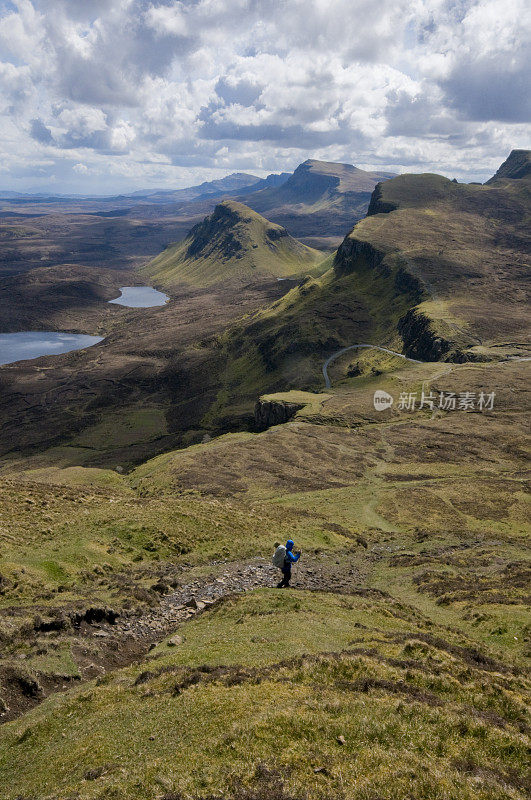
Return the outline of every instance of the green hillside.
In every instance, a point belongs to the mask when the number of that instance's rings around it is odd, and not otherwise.
[[[55,698],[7,728],[0,744],[0,782],[5,800],[24,797],[118,798],[125,800],[234,798],[240,800],[299,800],[387,798],[430,800],[498,800],[523,797],[526,756],[524,694],[527,681],[517,671],[475,648],[462,634],[437,628],[407,605],[379,596],[317,594],[301,592],[286,597],[266,589],[247,597],[228,601],[182,629],[186,644],[170,650],[162,645],[148,662]],[[13,787],[13,771],[19,776]]]
[[[245,321],[225,336],[226,365],[218,400],[211,413],[222,418],[228,404],[242,404],[263,391],[303,388],[318,389],[322,384],[321,368],[324,358],[340,348],[357,343],[372,343],[386,346],[420,360],[457,362],[497,360],[511,352],[511,346],[528,347],[531,341],[528,310],[529,176],[524,170],[523,176],[484,185],[463,185],[437,175],[402,175],[379,184],[372,197],[368,216],[356,224],[340,246],[327,272],[292,289],[285,297]],[[342,361],[345,376],[352,359]]]
[[[0,793],[6,798],[165,800],[364,800],[368,797],[431,800],[525,800],[529,740],[528,697],[529,613],[524,449],[525,409],[519,404],[526,378],[525,363],[451,364],[441,376],[441,364],[396,366],[385,374],[358,378],[325,395],[289,394],[285,400],[307,405],[293,421],[258,434],[233,434],[149,460],[127,476],[107,470],[36,470],[2,480],[3,533],[1,554],[3,659],[0,664],[0,696],[14,718],[0,730]],[[491,413],[369,412],[374,387],[412,391],[422,385],[426,391],[495,388],[497,406]],[[291,593],[277,593],[267,564],[273,541],[290,535],[304,551]],[[207,598],[211,586],[219,586],[219,600],[198,610],[178,604],[175,619],[163,617],[171,596]],[[95,614],[98,608],[120,614],[114,624]],[[96,617],[76,628],[74,613]]]
[[[91,400],[92,427],[76,423],[76,436],[32,452],[6,448],[0,470],[0,796],[4,800],[528,800],[531,738],[528,396],[530,355],[525,338],[527,160],[520,152],[487,186],[461,185],[436,175],[400,176],[374,191],[370,215],[353,229],[336,253],[275,298],[213,320],[231,294],[192,289],[144,318],[136,312],[126,342],[132,394],[123,393],[118,382]],[[276,227],[234,203],[225,203],[188,238],[188,256],[151,276],[158,282],[209,282],[268,274],[266,261],[250,269],[247,234],[264,255]],[[39,376],[47,404],[29,406],[36,419],[58,419],[63,408],[76,412],[71,375],[82,375],[84,396],[94,384],[82,361],[65,359],[58,392],[48,391],[49,360]],[[275,543],[291,537],[302,551],[289,591],[275,589],[279,576],[270,560]],[[323,361],[340,348],[357,343],[380,344],[396,351],[348,350],[329,366],[332,387],[323,392]],[[136,341],[162,363],[159,372],[135,370]],[[116,373],[119,361],[105,363],[103,346],[97,361],[103,378]],[[394,402],[382,412],[374,405],[375,391],[387,392]],[[32,440],[28,415],[8,418]],[[289,236],[281,232],[277,243],[291,247]],[[398,357],[405,352],[420,357],[416,363]]]
[[[144,274],[158,284],[165,286],[185,284],[201,287],[232,280],[248,280],[256,277],[271,276],[280,278],[299,274],[313,268],[323,260],[323,254],[302,244],[292,237],[281,226],[273,224],[241,203],[227,200],[217,206],[213,213],[192,229],[185,240],[168,248],[144,268]]]

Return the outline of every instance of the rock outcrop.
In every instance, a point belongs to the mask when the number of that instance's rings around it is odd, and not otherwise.
[[[493,177],[486,182],[487,186],[501,179],[507,178],[515,180],[524,178],[531,175],[531,150],[513,150],[505,161],[499,168]]]
[[[482,356],[467,351],[467,348],[473,346],[474,342],[439,320],[435,321],[421,312],[417,308],[413,308],[400,319],[397,326],[404,343],[404,353],[409,357],[424,361],[449,361],[455,363],[484,360]]]
[[[262,431],[272,426],[285,423],[294,417],[297,412],[304,407],[303,404],[299,404],[275,400],[268,400],[260,398],[255,405],[255,431]]]

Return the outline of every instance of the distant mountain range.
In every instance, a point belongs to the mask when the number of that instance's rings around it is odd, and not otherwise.
[[[98,195],[39,193],[23,193],[12,191],[0,191],[0,201],[5,200],[27,202],[54,202],[83,201],[108,204],[112,206],[122,206],[124,202],[135,203],[142,201],[153,203],[184,202],[210,196],[242,191],[246,189],[254,191],[280,185],[290,177],[291,173],[270,174],[264,179],[254,175],[245,173],[233,173],[223,178],[176,190],[156,189],[144,189],[135,191],[129,194],[111,195]]]
[[[294,173],[271,174],[263,179],[251,174],[234,173],[224,178],[177,190],[141,190],[132,194],[106,197],[78,197],[0,193],[0,215],[8,216],[15,214],[34,215],[48,213],[92,214],[104,217],[124,217],[134,219],[189,219],[194,222],[212,212],[216,204],[225,198],[241,201],[270,220],[286,228],[296,238],[310,238],[304,243],[333,250],[340,242],[347,230],[366,213],[372,191],[378,182],[392,178],[394,173],[380,172],[368,172],[348,164],[308,160],[297,167]]]
[[[259,189],[246,197],[245,203],[271,220],[286,227],[292,235],[299,237],[324,237],[331,246],[338,243],[335,238],[344,236],[345,231],[366,214],[372,191],[377,183],[394,177],[393,173],[367,172],[349,164],[308,160],[297,168],[287,181],[277,187]]]

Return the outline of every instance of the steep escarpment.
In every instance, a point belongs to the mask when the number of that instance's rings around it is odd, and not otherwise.
[[[323,254],[300,243],[283,228],[270,222],[241,203],[227,200],[218,205],[212,214],[193,227],[184,241],[169,247],[148,265],[144,270],[153,280],[163,285],[190,284],[203,287],[227,280],[248,279],[259,276],[287,277],[315,267],[324,258]]]
[[[418,297],[411,307],[420,307],[402,320],[398,330],[409,353],[417,357],[467,359],[475,359],[478,353],[464,352],[479,346],[485,349],[512,340],[529,341],[530,331],[527,311],[530,244],[526,224],[529,212],[529,152],[516,150],[487,185],[460,184],[438,175],[403,175],[376,186],[367,217],[357,224],[338,250],[334,265],[338,274],[357,273],[361,266],[380,276],[386,274],[398,288],[417,287]]]
[[[387,294],[387,328],[380,326],[381,342],[391,339],[396,332],[400,335],[404,354],[411,358],[427,361],[447,360],[460,362],[477,360],[477,356],[466,352],[466,348],[472,347],[478,343],[463,331],[441,319],[435,320],[422,311],[422,302],[430,300],[430,289],[414,266],[397,251],[385,246],[378,247],[367,241],[356,239],[354,230],[345,240],[337,252],[334,261],[334,269],[337,276],[352,275],[353,278],[370,275],[373,283],[381,287],[382,298]],[[396,312],[400,307],[402,314],[397,316]]]
[[[310,159],[299,165],[290,178],[278,188],[261,190],[246,196],[245,202],[256,211],[266,214],[268,218],[284,226],[294,235],[300,237],[318,237],[331,243],[346,232],[357,219],[361,219],[366,213],[373,190],[377,183],[393,177],[393,173],[364,171],[350,164],[318,161]]]
[[[531,151],[527,150],[513,150],[497,171],[494,176],[487,181],[487,185],[492,184],[501,179],[510,179],[515,180],[525,178],[531,176]]]
[[[422,361],[449,361],[457,363],[472,361],[486,360],[486,357],[470,351],[466,348],[474,347],[476,343],[464,334],[451,327],[442,320],[434,320],[417,308],[412,308],[398,322],[397,329],[402,339],[404,354],[411,358],[418,359]]]

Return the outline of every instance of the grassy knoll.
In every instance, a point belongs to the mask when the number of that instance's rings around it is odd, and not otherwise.
[[[285,393],[267,398],[305,405],[292,422],[258,433],[229,434],[186,449],[163,454],[122,475],[110,470],[46,467],[3,477],[0,556],[3,658],[0,664],[0,699],[13,704],[14,683],[40,696],[19,702],[20,717],[0,729],[0,794],[8,800],[135,799],[325,800],[401,800],[524,799],[526,790],[525,763],[529,745],[525,709],[529,624],[525,428],[525,363],[386,365],[364,353],[361,374],[349,378],[342,363],[337,368],[338,387],[326,394]],[[183,582],[221,574],[227,562],[269,553],[272,542],[290,534],[306,554],[295,577],[296,590],[284,594],[266,588],[221,602],[178,628],[183,643],[171,648],[164,639],[146,658],[142,640],[99,638],[97,626],[73,629],[60,623],[71,611],[104,608],[120,611],[156,609],[161,596]],[[496,407],[489,413],[371,410],[373,389],[418,391],[496,389]],[[140,658],[138,666],[115,669]]]
[[[438,800],[493,800],[524,797],[527,745],[524,696],[528,681],[508,664],[501,665],[485,651],[480,652],[460,634],[437,628],[411,608],[383,597],[275,593],[263,590],[238,600],[229,601],[183,627],[184,645],[170,650],[162,645],[148,662],[52,698],[23,718],[4,727],[0,744],[0,783],[5,800],[23,797],[119,798],[123,800],[184,797],[290,798],[363,800],[367,797]]]

